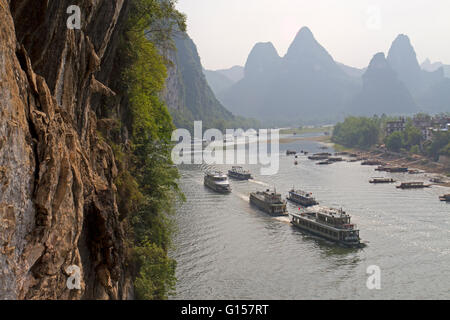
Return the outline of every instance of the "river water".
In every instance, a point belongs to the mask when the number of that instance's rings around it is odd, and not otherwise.
[[[438,200],[439,195],[450,192],[448,188],[434,186],[430,189],[406,191],[395,188],[395,184],[375,185],[367,183],[371,177],[384,175],[358,163],[341,162],[328,166],[319,166],[304,156],[299,157],[299,166],[294,166],[294,158],[285,155],[287,149],[304,150],[313,153],[322,151],[318,142],[297,140],[280,145],[280,168],[278,174],[271,176],[261,176],[257,165],[247,166],[255,177],[254,181],[239,182],[231,180],[233,191],[230,195],[216,194],[203,186],[203,177],[206,165],[180,165],[181,185],[187,199],[177,210],[175,218],[178,227],[171,256],[178,261],[177,275],[178,281],[176,299],[450,299],[450,204]],[[248,201],[249,193],[275,187],[284,196],[293,186],[313,193],[321,205],[342,208],[352,215],[352,221],[357,224],[366,247],[362,249],[347,249],[303,233],[290,224],[288,218],[273,218],[251,206]],[[381,269],[381,290],[369,290],[366,284],[368,278],[367,267],[376,265]],[[429,181],[427,175],[389,174],[384,176],[394,177],[398,181]],[[290,212],[300,210],[296,205],[288,204]],[[231,166],[223,165],[215,167],[226,172]]]

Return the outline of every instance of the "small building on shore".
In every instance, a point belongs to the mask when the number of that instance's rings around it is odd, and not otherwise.
[[[401,117],[399,120],[389,121],[386,124],[386,132],[387,136],[388,136],[395,132],[404,132],[406,127],[406,121],[404,117]]]

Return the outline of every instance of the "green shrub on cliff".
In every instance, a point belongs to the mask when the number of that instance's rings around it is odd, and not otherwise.
[[[173,29],[185,30],[185,17],[175,9],[175,0],[129,0],[126,27],[122,34],[120,51],[121,61],[119,67],[121,79],[118,85],[123,92],[120,103],[120,131],[125,133],[128,139],[114,142],[112,146],[116,156],[119,172],[116,184],[118,191],[119,210],[123,219],[127,219],[128,232],[132,245],[136,298],[141,299],[166,299],[173,291],[175,284],[175,274],[176,262],[168,257],[168,250],[171,244],[172,224],[169,216],[174,210],[174,201],[182,195],[177,185],[178,171],[171,163],[171,133],[174,128],[171,117],[160,96],[165,84],[166,74],[166,62],[157,48],[170,48]]]
[[[146,241],[140,246],[135,249],[135,262],[139,270],[139,275],[135,282],[135,290],[136,298],[140,300],[159,300],[164,299],[169,295],[174,292],[175,288],[176,280],[174,276],[176,267],[176,262],[172,259],[168,258],[166,251],[150,241]]]

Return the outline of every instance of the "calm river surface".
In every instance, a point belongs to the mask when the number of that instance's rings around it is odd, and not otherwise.
[[[206,167],[200,165],[180,166],[181,182],[187,201],[179,207],[175,218],[178,228],[171,256],[178,261],[177,275],[178,281],[176,299],[420,299],[450,299],[450,205],[439,201],[438,196],[450,192],[449,188],[435,187],[429,189],[406,191],[396,189],[394,185],[372,185],[367,182],[371,177],[382,176],[371,167],[362,166],[358,163],[339,163],[328,166],[319,166],[304,156],[299,157],[299,166],[294,166],[294,158],[284,155],[287,149],[321,152],[319,143],[312,141],[296,141],[280,145],[280,169],[278,175],[261,177],[258,166],[245,166],[255,175],[255,180],[247,182],[231,181],[233,193],[229,195],[216,194],[203,186],[203,178]],[[305,234],[289,224],[288,218],[273,218],[249,205],[248,198],[250,192],[276,187],[284,196],[294,186],[313,193],[321,205],[342,208],[352,215],[354,223],[358,225],[362,240],[368,245],[363,249],[346,249]],[[366,285],[368,276],[367,269],[371,264],[381,267],[381,290],[369,290]],[[429,181],[427,175],[385,174],[399,181]],[[298,211],[298,206],[289,204],[289,211]],[[216,168],[226,171],[232,166],[217,166]]]

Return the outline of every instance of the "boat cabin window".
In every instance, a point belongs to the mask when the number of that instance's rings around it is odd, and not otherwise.
[[[217,181],[226,181],[227,179],[227,177],[214,177],[214,180]]]

